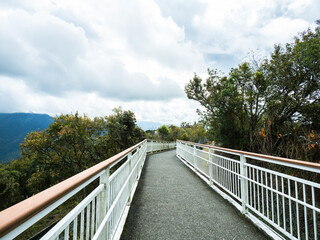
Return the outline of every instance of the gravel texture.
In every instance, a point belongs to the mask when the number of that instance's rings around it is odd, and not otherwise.
[[[154,154],[147,157],[140,181],[133,200],[124,230],[121,237],[122,240],[128,240],[177,239],[181,240],[190,239],[198,240],[205,239],[228,239],[232,240],[255,239],[269,239],[251,223],[241,215],[239,211],[220,196],[183,164],[175,155],[175,150]]]

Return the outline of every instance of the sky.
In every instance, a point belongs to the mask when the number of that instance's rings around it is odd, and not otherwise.
[[[250,57],[252,51],[258,56],[267,56],[272,52],[274,44],[292,42],[297,33],[309,28],[314,29],[316,20],[320,18],[320,0],[314,0],[187,0],[89,0],[44,0],[40,1],[28,0],[0,0],[0,112],[23,112],[46,113],[52,116],[78,112],[92,117],[109,115],[116,106],[134,112],[138,121],[150,121],[178,125],[182,122],[193,122],[198,120],[196,109],[200,107],[197,102],[187,99],[183,88],[196,73],[205,79],[208,68],[216,68],[227,74],[231,68],[236,66]]]

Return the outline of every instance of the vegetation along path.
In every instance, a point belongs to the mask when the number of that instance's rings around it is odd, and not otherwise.
[[[182,163],[175,155],[175,150],[151,155],[147,158],[135,196],[132,203],[128,217],[121,239],[125,240],[148,239],[211,239],[269,239],[248,221],[230,204],[216,193],[195,174]]]

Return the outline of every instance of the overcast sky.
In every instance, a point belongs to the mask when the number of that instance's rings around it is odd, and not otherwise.
[[[186,83],[193,77],[194,73],[205,76],[207,67],[218,68],[226,73],[245,59],[250,51],[258,52],[262,56],[268,55],[272,50],[275,43],[292,42],[294,36],[309,27],[314,30],[316,20],[320,18],[320,0],[314,0],[186,0],[89,0],[41,0],[0,0],[0,112],[24,112],[47,113],[53,116],[63,113],[87,113],[90,117],[109,115],[112,109],[119,106],[134,111],[138,120],[179,124],[183,121],[192,122],[198,119],[196,112],[197,103],[187,99],[183,89]]]

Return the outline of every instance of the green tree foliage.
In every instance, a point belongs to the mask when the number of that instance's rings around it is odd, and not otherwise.
[[[170,141],[182,140],[196,142],[203,143],[206,141],[206,137],[207,133],[205,129],[202,124],[196,123],[192,125],[188,123],[183,122],[180,127],[173,125],[168,126],[164,125],[158,128],[156,136],[159,140]]]
[[[316,140],[320,130],[320,123],[318,119],[320,111],[320,30],[318,26],[314,31],[309,30],[296,37],[294,42],[284,46],[276,45],[270,58],[263,61],[258,66],[245,62],[230,71],[227,77],[214,70],[208,69],[208,78],[204,81],[196,74],[184,88],[188,98],[198,101],[206,110],[200,113],[202,122],[207,126],[210,137],[221,146],[289,157],[314,161],[319,157],[319,144]]]
[[[200,124],[194,123],[191,127],[185,128],[181,128],[187,133],[188,139],[185,139],[192,142],[194,142],[202,143],[206,142],[206,131],[202,125]],[[183,134],[181,139],[184,140]]]
[[[169,140],[169,136],[171,132],[168,126],[164,125],[160,126],[157,130],[157,132],[161,140]]]
[[[204,83],[196,74],[185,88],[188,98],[198,101],[201,105],[205,107],[206,111],[200,113],[204,122],[210,127],[209,132],[213,137],[214,140],[224,146],[228,146],[232,148],[242,149],[249,148],[252,150],[254,141],[254,131],[259,121],[264,110],[264,105],[261,101],[265,95],[266,84],[265,80],[260,72],[255,72],[251,69],[249,64],[245,62],[237,68],[231,70],[229,77],[223,76],[216,70],[208,70],[209,76]]]
[[[116,108],[110,116],[91,119],[85,115],[81,117],[78,113],[62,115],[55,118],[53,123],[46,129],[42,131],[32,132],[26,136],[25,140],[21,145],[21,158],[5,165],[0,165],[0,208],[4,209],[15,203],[20,201],[80,172],[117,153],[135,144],[144,138],[144,132],[136,124],[136,120],[132,111],[124,111],[120,108]]]
[[[120,108],[115,108],[112,115],[105,117],[106,125],[106,131],[108,134],[110,140],[110,144],[113,148],[112,147],[113,152],[117,152],[125,149],[137,143],[137,140],[142,140],[145,136],[144,131],[136,125],[136,119],[133,112],[129,111],[124,111]]]

